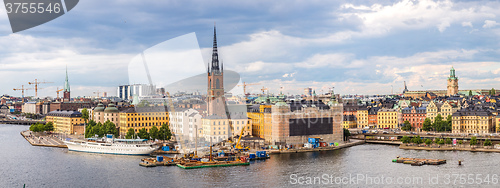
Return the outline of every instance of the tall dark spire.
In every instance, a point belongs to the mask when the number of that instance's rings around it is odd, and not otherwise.
[[[214,32],[213,49],[212,60],[211,71],[214,71],[218,72],[220,71],[219,67],[218,52],[217,47],[216,30],[215,23],[214,26]]]

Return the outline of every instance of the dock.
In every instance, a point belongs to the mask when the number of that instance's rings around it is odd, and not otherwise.
[[[366,142],[363,140],[351,140],[351,142],[345,143],[343,143],[338,146],[332,146],[313,148],[304,148],[292,149],[272,150],[269,151],[269,154],[275,154],[294,153],[308,152],[327,151],[331,151],[345,148],[358,145],[364,144]]]
[[[249,162],[239,161],[213,161],[211,162],[194,162],[182,163],[178,163],[177,166],[184,169],[207,168],[208,167],[220,167],[235,166],[250,165],[250,163]]]
[[[438,165],[445,164],[446,162],[446,160],[442,159],[429,159],[411,158],[396,158],[398,159],[393,159],[392,162],[407,164],[411,164],[413,166],[432,165]]]
[[[53,147],[63,148],[67,148],[67,147],[61,139],[56,136],[52,135],[44,135],[38,136],[34,134],[30,131],[29,130],[27,131],[23,131],[19,133],[33,146]]]

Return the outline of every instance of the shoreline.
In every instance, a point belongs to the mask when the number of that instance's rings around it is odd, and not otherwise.
[[[31,131],[25,130],[27,131],[21,131],[20,134],[33,146],[51,147],[63,148],[67,148],[67,146],[63,144],[54,144],[51,142],[58,142],[53,138],[45,137],[45,141],[50,143],[42,143],[40,139],[38,141],[40,142],[38,143],[35,142],[35,137],[29,137],[30,134],[27,133]],[[53,141],[49,141],[48,138],[52,140]],[[43,137],[41,138],[43,139]]]
[[[475,147],[477,148],[463,147],[446,147],[434,148],[426,146],[422,147],[423,146],[408,146],[404,144],[400,144],[399,149],[410,150],[417,150],[436,151],[461,151],[480,152],[489,152],[500,153],[500,149],[488,148],[483,148]]]
[[[297,153],[309,152],[326,151],[330,151],[337,150],[354,146],[365,144],[365,141],[363,140],[355,140],[357,141],[352,141],[348,143],[343,144],[338,146],[330,147],[332,146],[316,148],[301,149],[275,150],[267,150],[269,154],[278,154]]]

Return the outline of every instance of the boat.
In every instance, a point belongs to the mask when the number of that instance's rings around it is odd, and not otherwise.
[[[153,143],[146,143],[147,139],[116,139],[107,137],[109,138],[99,140],[95,138],[91,138],[84,140],[78,140],[74,139],[63,141],[67,146],[69,151],[73,151],[95,153],[107,154],[128,155],[150,155],[154,151],[158,149],[157,145]]]

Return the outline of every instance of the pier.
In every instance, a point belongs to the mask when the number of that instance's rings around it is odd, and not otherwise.
[[[56,135],[48,134],[50,135],[37,135],[30,131],[22,131],[20,134],[33,146],[55,147],[63,148],[67,148],[67,147],[60,138]]]

